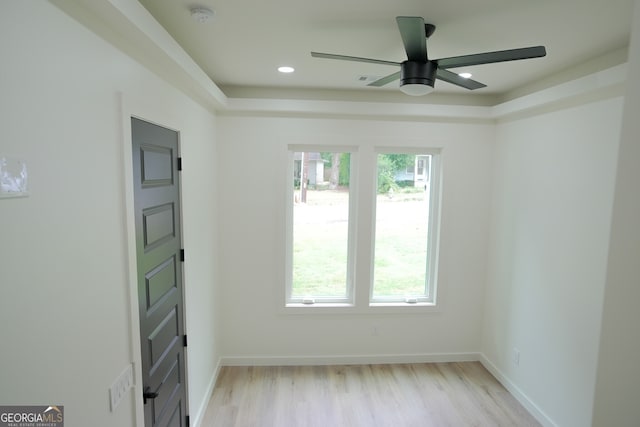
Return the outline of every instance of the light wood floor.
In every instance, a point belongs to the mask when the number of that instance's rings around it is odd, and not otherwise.
[[[252,367],[222,367],[201,427],[397,427],[540,426],[535,420],[478,361],[459,363],[326,366]]]

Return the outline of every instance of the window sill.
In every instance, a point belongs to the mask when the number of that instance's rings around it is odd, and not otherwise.
[[[298,303],[287,303],[285,308],[301,308],[310,309],[322,307],[327,308],[337,308],[335,307],[344,308],[351,308],[356,307],[350,303],[332,303],[316,302],[312,304]]]
[[[430,302],[421,302],[413,303],[403,302],[397,301],[399,302],[371,302],[369,306],[372,307],[435,307],[437,304]]]
[[[438,312],[440,311],[440,307],[434,303],[430,302],[407,303],[405,302],[371,302],[367,308],[367,313],[399,313],[403,314],[414,313],[425,313]]]
[[[376,302],[362,307],[346,303],[317,303],[313,304],[291,303],[285,305],[280,311],[285,314],[384,314],[402,314],[423,313],[440,312],[440,307],[433,303],[415,303],[393,302],[384,303],[380,302]]]

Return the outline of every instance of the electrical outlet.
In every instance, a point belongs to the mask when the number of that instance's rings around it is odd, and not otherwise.
[[[520,360],[520,352],[516,347],[515,349],[514,347],[512,356],[513,358],[513,362],[515,366],[519,366]]]
[[[110,397],[111,411],[113,412],[117,407],[124,397],[130,388],[132,388],[134,384],[133,373],[133,365],[129,364],[121,374],[117,378],[111,386],[109,390]]]

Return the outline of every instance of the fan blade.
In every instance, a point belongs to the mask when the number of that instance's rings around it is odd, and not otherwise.
[[[332,54],[316,52],[311,52],[311,56],[317,58],[321,58],[342,60],[362,62],[397,66],[401,65],[400,63],[391,61],[380,60],[374,59],[349,56]]]
[[[444,69],[438,68],[436,76],[439,79],[458,86],[471,90],[482,88],[487,86],[484,84],[471,79],[461,77],[457,74]]]
[[[464,67],[476,65],[533,58],[546,56],[546,51],[544,46],[536,46],[534,47],[522,48],[509,50],[490,52],[439,59],[437,60],[439,68],[449,68]]]
[[[368,86],[380,87],[400,78],[400,76],[401,72],[399,71],[397,72],[389,75],[385,77],[383,77],[367,85]]]
[[[396,19],[404,45],[408,61],[423,62],[427,60],[426,39],[425,23],[422,17],[408,17],[398,16]]]

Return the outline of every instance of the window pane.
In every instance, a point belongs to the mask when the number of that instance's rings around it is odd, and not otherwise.
[[[349,153],[341,153],[295,152],[294,160],[293,235],[293,267],[290,299],[294,300],[309,297],[341,300],[348,297],[347,280],[348,276],[349,220]]]
[[[399,300],[403,301],[407,298],[417,298],[422,301],[429,297],[429,276],[428,265],[430,196],[430,186],[431,155],[395,154],[378,154],[378,193],[376,199],[376,213],[373,300]]]

